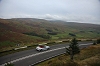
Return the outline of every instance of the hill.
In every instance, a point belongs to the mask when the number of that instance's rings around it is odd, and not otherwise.
[[[54,20],[56,21],[50,21],[42,19],[28,18],[15,18],[13,19],[0,19],[0,48],[9,47],[15,46],[15,45],[19,43],[19,44],[24,45],[33,44],[46,41],[51,40],[69,39],[75,37],[81,39],[92,39],[99,38],[100,36],[100,29],[99,31],[100,25],[93,24],[79,23],[71,22],[67,22],[56,20],[58,21]]]

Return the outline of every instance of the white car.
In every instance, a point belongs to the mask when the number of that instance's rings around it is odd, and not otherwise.
[[[50,49],[50,47],[46,45],[40,44],[36,47],[37,52],[38,51],[42,51]]]

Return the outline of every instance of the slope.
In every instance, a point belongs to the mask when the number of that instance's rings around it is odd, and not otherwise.
[[[16,18],[12,19],[0,19],[0,48],[9,47],[13,47],[17,45],[15,44],[27,45],[29,44],[30,45],[38,43],[47,41],[66,39],[70,39],[74,37],[81,39],[95,39],[100,37],[100,30],[99,32],[100,25],[92,24],[78,23],[72,22],[56,21],[57,20],[53,21],[50,21],[42,19],[30,18]],[[11,46],[9,45],[10,43],[11,45]]]

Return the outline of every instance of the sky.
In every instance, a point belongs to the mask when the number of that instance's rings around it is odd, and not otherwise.
[[[87,23],[100,24],[100,0],[0,0],[0,18],[6,19],[15,18],[37,18],[41,19],[54,20],[61,20],[69,22],[76,22]]]

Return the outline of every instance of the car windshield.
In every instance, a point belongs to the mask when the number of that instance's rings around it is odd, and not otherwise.
[[[45,48],[43,47],[45,46],[41,45],[38,47]]]
[[[44,45],[39,45],[40,48],[44,48],[46,46]]]

